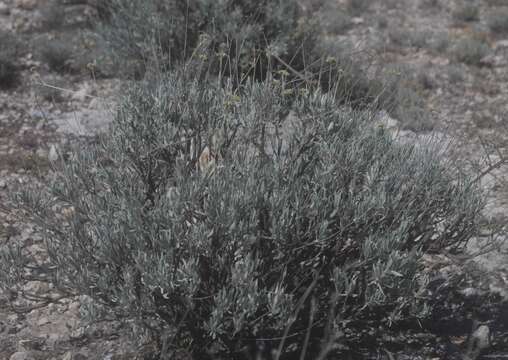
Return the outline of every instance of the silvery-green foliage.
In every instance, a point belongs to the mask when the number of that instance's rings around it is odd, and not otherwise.
[[[119,56],[149,63],[151,67],[158,65],[165,66],[188,59],[196,55],[194,51],[201,41],[201,36],[206,35],[210,42],[211,58],[217,55],[225,61],[221,64],[214,64],[234,76],[242,77],[246,74],[263,76],[269,63],[267,61],[267,52],[275,54],[292,63],[302,61],[305,47],[311,45],[316,36],[316,32],[301,16],[302,12],[296,0],[273,1],[269,0],[256,1],[238,0],[147,0],[142,2],[130,0],[111,0],[104,6],[108,13],[107,20],[99,23],[99,33],[107,40],[111,47]]]
[[[478,215],[483,205],[477,188],[452,170],[434,150],[396,143],[382,127],[373,125],[372,114],[341,107],[333,97],[310,89],[305,94],[292,96],[282,80],[223,87],[179,71],[157,81],[135,84],[120,105],[111,130],[99,144],[78,152],[55,173],[48,191],[32,190],[18,195],[20,202],[45,230],[49,264],[57,272],[53,280],[57,287],[88,296],[116,318],[132,321],[159,343],[160,350],[189,346],[198,359],[211,349],[231,358],[262,343],[265,348],[280,349],[286,359],[300,353],[308,335],[307,358],[314,358],[325,341],[349,344],[343,329],[384,326],[425,316],[425,278],[420,261],[423,254],[446,248],[458,251],[476,231]],[[15,253],[4,252],[0,275],[8,277],[13,265],[22,266]],[[73,209],[65,222],[54,216],[55,206]]]

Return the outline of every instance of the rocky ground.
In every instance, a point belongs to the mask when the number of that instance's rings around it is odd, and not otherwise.
[[[485,216],[502,226],[506,223],[508,187],[506,183],[508,130],[508,2],[492,0],[479,2],[442,0],[364,0],[339,1],[329,0],[320,20],[326,25],[328,39],[334,44],[347,43],[349,48],[362,50],[362,57],[388,73],[400,73],[403,80],[406,105],[403,110],[384,119],[398,136],[419,141],[437,136],[451,142],[450,154],[474,169],[494,169],[480,180],[489,192],[489,204]],[[85,1],[63,1],[64,5],[48,0],[0,0],[0,32],[11,34],[17,39],[16,66],[21,72],[15,86],[0,90],[0,206],[0,245],[10,242],[20,242],[29,252],[42,253],[41,237],[34,226],[19,219],[17,210],[9,201],[7,195],[12,190],[34,182],[42,182],[51,168],[51,162],[65,156],[70,147],[104,129],[110,119],[120,81],[115,78],[116,70],[100,50],[100,44],[86,32],[88,16],[94,11]],[[454,316],[443,312],[436,338],[429,342],[428,355],[403,355],[387,351],[376,358],[420,358],[495,359],[508,358],[508,246],[500,241],[500,248],[472,259],[441,256],[427,259],[430,267],[439,262],[445,262],[449,273],[463,273],[459,296],[469,315]],[[20,293],[2,293],[0,297],[0,359],[134,359],[139,344],[131,344],[116,324],[104,324],[87,328],[80,317],[80,308],[86,299],[69,296],[30,311],[22,306],[29,304]],[[43,282],[34,280],[23,285],[23,292],[39,301],[53,295],[51,287]],[[481,250],[481,241],[470,245],[470,254]]]

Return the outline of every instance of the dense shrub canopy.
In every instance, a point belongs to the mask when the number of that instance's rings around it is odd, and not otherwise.
[[[271,79],[265,83],[247,83],[242,87],[221,87],[178,71],[159,81],[135,85],[121,104],[106,142],[75,154],[54,176],[49,194],[29,190],[19,197],[46,231],[51,266],[57,268],[57,286],[89,296],[116,317],[135,321],[148,334],[159,341],[160,349],[189,345],[198,357],[212,350],[233,358],[262,344],[267,349],[280,349],[289,359],[304,351],[311,359],[319,352],[333,349],[326,345],[352,342],[345,331],[369,322],[376,328],[425,315],[425,277],[421,272],[420,258],[425,252],[459,248],[475,233],[482,202],[476,187],[456,175],[434,151],[395,142],[382,127],[372,125],[372,114],[341,107],[331,96],[312,90],[296,95],[280,80]],[[57,219],[51,210],[55,204],[71,209],[66,222]],[[3,274],[12,272],[12,257],[4,256]]]

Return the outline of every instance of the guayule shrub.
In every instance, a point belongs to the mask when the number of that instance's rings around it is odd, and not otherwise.
[[[314,358],[354,346],[363,329],[387,328],[401,321],[414,322],[425,315],[426,278],[419,261],[424,253],[443,250],[458,251],[476,231],[482,200],[474,185],[454,173],[435,151],[395,142],[383,128],[373,125],[372,114],[340,106],[333,97],[312,89],[297,94],[280,79],[269,78],[266,83],[247,82],[242,86],[220,86],[213,81],[199,80],[181,71],[155,81],[135,84],[120,105],[110,132],[100,143],[74,155],[55,173],[48,191],[31,190],[20,193],[18,199],[45,230],[49,260],[44,269],[54,269],[51,278],[56,287],[75,294],[90,296],[97,308],[113,317],[134,323],[137,336],[154,340],[162,354],[186,347],[198,359],[219,354],[225,358],[242,358],[259,351],[280,353],[281,359]],[[3,254],[2,278],[26,275],[23,262],[14,249]],[[58,220],[52,209],[64,207],[67,221]]]
[[[149,0],[141,2],[130,0],[112,0],[102,6],[101,14],[107,13],[106,20],[99,23],[99,33],[106,38],[114,51],[121,56],[150,63],[150,67],[172,64],[192,57],[204,34],[209,39],[211,55],[219,54],[224,61],[222,70],[230,72],[232,76],[241,77],[254,74],[258,77],[264,76],[268,63],[266,55],[267,51],[283,58],[289,62],[302,62],[303,50],[312,44],[317,32],[301,15],[302,12],[296,0],[283,0],[279,1],[263,0],[259,1],[233,0],[218,1],[214,0]]]

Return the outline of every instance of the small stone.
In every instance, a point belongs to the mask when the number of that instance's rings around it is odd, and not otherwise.
[[[359,25],[364,23],[364,19],[361,17],[355,17],[351,19],[351,22],[355,25]]]
[[[97,98],[92,98],[89,103],[88,107],[90,108],[88,109],[101,109],[102,104],[101,103]]]
[[[25,339],[19,341],[19,345],[25,350],[41,350],[45,343],[45,338],[34,337],[33,338]]]
[[[490,338],[490,330],[488,326],[484,325],[482,325],[472,334],[472,338],[476,343],[477,348],[480,349],[484,349],[489,347],[490,345],[489,336]]]
[[[56,145],[52,144],[49,151],[48,156],[48,160],[51,162],[55,162],[57,159],[58,161],[58,151]]]
[[[72,301],[68,306],[68,310],[73,313],[79,314],[80,303],[77,301]]]
[[[37,324],[38,326],[42,326],[50,323],[50,320],[46,317],[45,316],[41,317],[41,318],[37,320]]]
[[[48,151],[42,148],[38,148],[36,151],[36,155],[41,158],[47,158],[48,156]]]
[[[46,336],[46,347],[51,350],[53,350],[57,348],[60,344],[68,340],[68,337],[63,334],[56,333],[52,333],[47,335]]]
[[[0,180],[0,189],[5,189],[7,186],[6,182],[4,181],[6,180]]]
[[[480,293],[478,289],[473,288],[469,287],[471,288],[468,288],[461,290],[461,293],[467,298],[475,296],[479,294]]]
[[[49,290],[49,288],[48,283],[44,282],[36,281],[30,281],[23,286],[23,291],[30,294],[41,295],[46,294]]]
[[[57,312],[57,305],[54,303],[50,303],[47,307],[48,312],[51,314]]]

